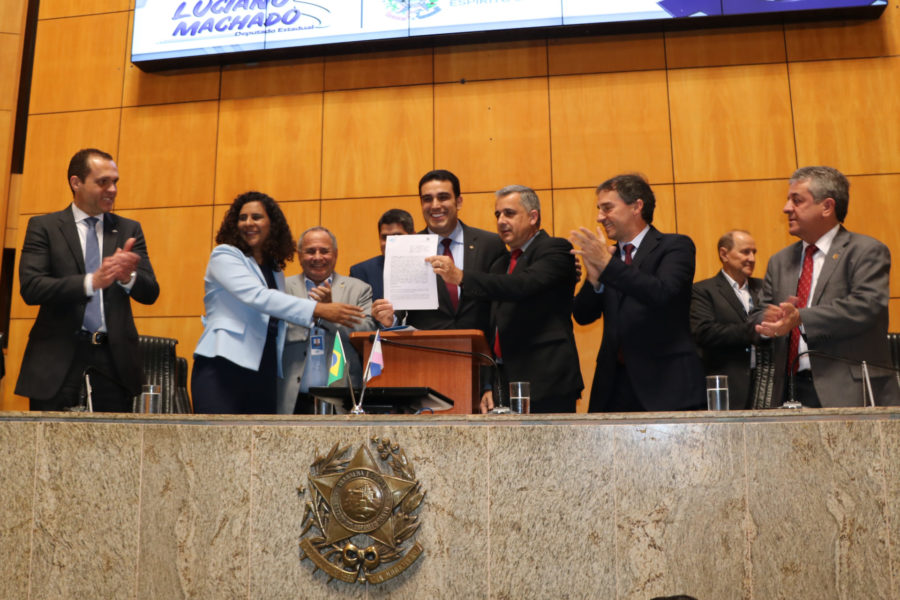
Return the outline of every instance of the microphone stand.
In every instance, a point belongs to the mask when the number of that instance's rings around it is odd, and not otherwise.
[[[94,373],[111,382],[124,391],[130,396],[132,395],[131,390],[115,377],[93,366],[88,366],[83,370],[82,375],[83,385],[80,391],[79,396],[82,402],[78,406],[72,407],[71,412],[93,412],[92,393],[92,387],[90,381],[90,374]]]
[[[500,407],[506,407],[506,412],[509,412],[508,403],[504,403],[499,366],[493,358],[485,353],[451,349],[399,342],[392,339],[381,337],[380,339],[383,344],[414,349],[448,354],[452,354],[468,356],[474,356],[483,359],[493,368],[495,383],[494,387],[496,392],[497,402],[495,406]],[[375,335],[373,334],[369,336],[369,342],[374,342]]]
[[[853,365],[861,365],[863,406],[875,407],[875,400],[869,370],[870,365],[876,368],[891,371],[897,374],[898,370],[891,365],[884,365],[852,359],[815,350],[807,350],[798,354],[792,363],[788,383],[788,398],[781,407],[788,409],[805,408],[795,397],[795,379],[796,369],[802,356],[817,356]]]

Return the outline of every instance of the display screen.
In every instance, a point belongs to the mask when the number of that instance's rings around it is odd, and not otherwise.
[[[266,50],[395,39],[431,37],[452,34],[619,23],[679,20],[698,20],[765,13],[820,14],[824,11],[874,9],[883,10],[886,0],[579,0],[135,0],[132,61],[138,64],[147,62],[166,63],[171,59],[218,56],[226,63],[228,55],[258,54]]]

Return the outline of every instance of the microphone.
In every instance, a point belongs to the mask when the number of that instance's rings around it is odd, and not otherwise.
[[[492,356],[484,353],[467,351],[399,342],[382,336],[380,339],[383,344],[420,350],[431,351],[441,353],[452,354],[476,357],[483,359],[491,365],[494,375],[494,388],[496,399],[495,406],[504,405],[503,400],[503,396],[499,366]],[[375,334],[371,334],[368,339],[370,343],[375,341]]]
[[[783,404],[782,408],[801,408],[802,404],[795,399],[795,377],[800,358],[804,356],[816,356],[848,364],[861,366],[863,383],[863,403],[865,407],[867,395],[872,407],[876,406],[869,371],[869,367],[890,371],[896,374],[900,372],[892,365],[873,363],[863,360],[854,359],[821,351],[809,349],[799,353],[791,363],[788,375],[788,401]]]
[[[88,376],[92,374],[96,374],[111,382],[124,391],[130,396],[133,396],[132,390],[117,378],[94,366],[88,366],[83,370],[81,375],[82,385],[79,392],[79,405],[72,410],[83,412],[93,412],[91,388],[89,381]]]

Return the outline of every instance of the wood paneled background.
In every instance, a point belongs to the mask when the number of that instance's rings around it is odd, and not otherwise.
[[[64,178],[68,159],[77,148],[96,145],[117,157],[121,178],[117,212],[142,222],[162,291],[155,306],[135,306],[139,331],[178,338],[180,355],[190,356],[201,330],[202,280],[213,237],[228,203],[240,192],[257,188],[279,199],[296,234],[317,223],[332,229],[339,241],[338,271],[379,252],[375,220],[386,208],[405,207],[424,226],[416,197],[418,177],[431,168],[448,168],[460,176],[465,201],[460,216],[470,225],[494,229],[492,191],[511,183],[527,184],[540,192],[545,229],[561,237],[577,226],[595,224],[593,187],[616,173],[638,171],[648,176],[659,198],[654,225],[691,236],[698,247],[697,280],[717,271],[715,240],[734,226],[751,230],[759,246],[758,276],[772,253],[791,242],[782,210],[789,174],[800,165],[829,163],[851,176],[849,228],[881,238],[898,254],[900,235],[893,212],[900,183],[900,8],[894,1],[879,20],[487,44],[299,60],[155,74],[146,74],[129,62],[132,0],[41,0],[24,173],[7,218],[7,246],[19,248],[28,217],[65,207],[71,198]],[[26,409],[27,401],[11,394],[36,308],[24,306],[15,286],[1,409]],[[576,328],[583,372],[589,384],[603,325]],[[0,142],[12,122],[9,65],[0,60]],[[900,279],[892,281],[892,325],[900,328]],[[3,54],[19,42],[0,33]]]

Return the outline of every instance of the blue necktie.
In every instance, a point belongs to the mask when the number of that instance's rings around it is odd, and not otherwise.
[[[99,219],[96,217],[89,217],[84,220],[88,227],[85,246],[85,265],[86,273],[92,273],[99,269],[101,263],[98,239],[95,226]],[[95,288],[94,293],[87,305],[85,311],[83,323],[83,328],[92,333],[99,330],[102,324],[101,307],[101,290]]]

